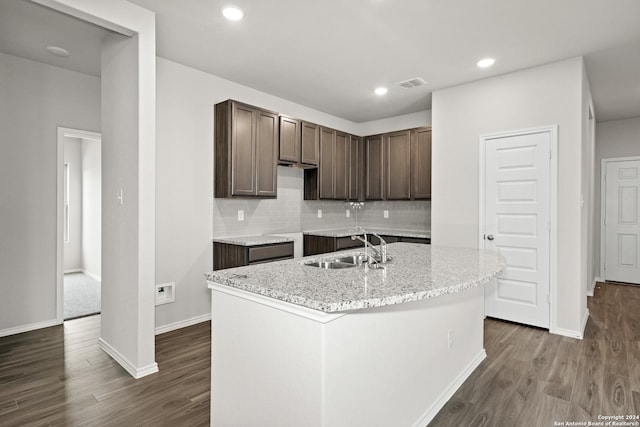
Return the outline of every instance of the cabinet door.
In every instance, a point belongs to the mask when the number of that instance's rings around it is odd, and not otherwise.
[[[350,139],[349,162],[349,189],[348,200],[360,200],[360,181],[361,183],[360,175],[362,171],[361,164],[361,154],[360,139],[352,135]]]
[[[349,135],[337,131],[335,141],[334,168],[334,199],[346,200],[348,195],[349,169]]]
[[[278,126],[278,118],[277,114],[259,110],[256,113],[256,158],[256,195],[264,197],[275,197],[277,194],[277,168]]]
[[[411,195],[412,199],[431,199],[431,193],[431,128],[419,128],[412,132],[412,144],[411,148],[412,152],[411,185]]]
[[[280,116],[279,151],[279,161],[287,163],[300,163],[300,123],[298,120],[283,116]]]
[[[366,163],[365,182],[365,198],[368,200],[383,200],[383,140],[382,135],[367,137],[365,143],[365,159]]]
[[[301,122],[301,163],[309,165],[318,165],[319,161],[319,151],[320,127],[316,124],[305,122]]]
[[[232,164],[231,169],[231,176],[232,180],[231,187],[233,196],[251,196],[255,195],[256,170],[255,165],[256,158],[255,141],[255,110],[244,105],[233,103],[232,118],[231,160]]]
[[[330,199],[334,198],[334,167],[336,131],[328,128],[321,128],[320,133],[320,147],[319,170],[319,199]]]
[[[411,133],[408,129],[407,131],[396,132],[385,135],[384,142],[384,179],[385,183],[384,194],[386,200],[406,200],[410,199],[411,179]]]

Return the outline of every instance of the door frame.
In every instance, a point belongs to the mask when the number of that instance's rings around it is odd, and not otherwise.
[[[478,207],[478,248],[482,248],[484,243],[484,234],[481,225],[485,223],[485,209],[486,183],[485,179],[486,165],[486,141],[500,138],[540,133],[549,133],[551,137],[550,146],[550,161],[549,168],[550,172],[549,205],[550,236],[549,245],[549,258],[550,263],[549,292],[550,297],[549,308],[549,332],[558,333],[556,325],[557,281],[557,213],[558,169],[558,124],[545,126],[484,134],[479,135],[479,152]]]
[[[600,257],[599,276],[602,281],[606,281],[605,265],[606,259],[606,226],[605,222],[606,212],[606,184],[605,180],[607,165],[611,163],[626,161],[640,161],[640,156],[630,156],[628,157],[604,158],[601,161],[601,179],[600,183],[601,187],[600,202],[601,209],[600,210]]]
[[[63,127],[58,126],[57,131],[56,182],[56,290],[56,322],[61,325],[64,321],[64,214],[64,142],[65,137],[73,137],[101,142],[102,138],[101,133],[97,132]]]

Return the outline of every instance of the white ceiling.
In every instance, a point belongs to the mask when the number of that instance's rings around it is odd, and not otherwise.
[[[577,56],[584,55],[593,93],[597,120],[601,121],[640,116],[640,1],[636,0],[324,0],[233,0],[248,14],[241,22],[227,22],[219,11],[228,2],[220,0],[130,0],[157,13],[157,52],[160,56],[355,122],[374,120],[429,109],[432,91],[492,76]],[[0,0],[0,51],[99,75],[99,43],[106,32],[93,26],[34,5],[25,0]],[[49,44],[57,44],[73,52],[67,60],[56,59],[42,49]],[[408,90],[395,86],[396,82],[420,76],[429,82],[426,86]],[[497,61],[492,69],[482,70],[475,66],[476,60],[486,56],[496,57]],[[382,98],[373,94],[373,89],[379,85],[389,86],[389,93]]]

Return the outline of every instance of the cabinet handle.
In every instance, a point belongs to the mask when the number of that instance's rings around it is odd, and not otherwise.
[[[494,236],[491,234],[490,234],[486,236],[487,240],[493,241],[494,240]]]

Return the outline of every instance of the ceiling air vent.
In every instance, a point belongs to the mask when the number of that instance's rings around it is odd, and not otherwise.
[[[414,78],[396,83],[397,85],[406,89],[411,89],[420,86],[424,85],[428,82],[423,79],[419,77],[415,77],[417,78]]]

